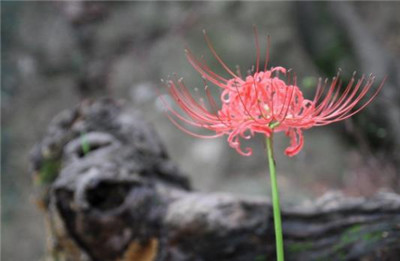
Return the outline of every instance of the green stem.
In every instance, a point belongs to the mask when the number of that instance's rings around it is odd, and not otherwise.
[[[275,162],[273,154],[273,144],[272,146],[273,134],[266,138],[266,149],[268,157],[269,167],[270,173],[272,201],[273,207],[274,225],[275,231],[276,247],[277,261],[284,261],[283,240],[282,230],[281,217],[280,208],[279,195],[276,175],[275,166]]]

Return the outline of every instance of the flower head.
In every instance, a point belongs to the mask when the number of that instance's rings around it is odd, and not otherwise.
[[[316,126],[320,126],[347,119],[363,109],[376,97],[383,85],[383,82],[367,100],[361,103],[362,99],[366,96],[374,82],[374,76],[367,77],[363,76],[356,81],[355,74],[344,88],[340,79],[340,70],[331,82],[319,80],[315,95],[313,100],[306,99],[297,84],[296,75],[282,67],[275,67],[267,69],[269,55],[267,47],[264,69],[260,72],[260,51],[256,29],[255,28],[256,50],[257,55],[255,72],[243,78],[240,72],[234,73],[222,60],[217,54],[205,32],[204,36],[210,50],[213,55],[231,77],[225,78],[215,73],[202,61],[196,58],[189,50],[185,50],[190,64],[200,73],[204,80],[206,99],[195,99],[185,86],[182,79],[167,82],[168,89],[172,97],[186,115],[181,114],[170,106],[163,100],[169,111],[168,118],[181,130],[195,137],[212,138],[227,135],[229,145],[243,155],[251,155],[251,148],[241,149],[241,139],[249,139],[257,133],[263,134],[269,137],[273,132],[284,132],[290,139],[290,146],[285,150],[285,154],[289,156],[296,155],[301,149],[303,145],[303,137],[302,130]],[[213,135],[207,136],[201,135],[187,129],[176,120],[201,128],[213,131]],[[220,88],[220,103],[216,102],[210,93],[207,81]]]

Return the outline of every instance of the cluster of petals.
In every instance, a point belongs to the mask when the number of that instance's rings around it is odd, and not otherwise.
[[[347,119],[361,110],[371,102],[383,86],[383,82],[369,98],[361,104],[373,84],[375,78],[371,75],[367,77],[363,76],[357,80],[354,75],[347,85],[343,87],[338,73],[331,82],[319,80],[313,100],[306,99],[297,84],[296,76],[281,66],[267,69],[268,52],[264,69],[259,71],[259,52],[258,41],[256,37],[257,56],[256,69],[254,73],[243,78],[240,73],[235,73],[229,69],[215,51],[205,34],[210,51],[230,76],[228,79],[216,74],[202,61],[196,58],[190,51],[186,50],[187,57],[192,66],[200,73],[205,80],[220,88],[220,102],[216,102],[205,83],[205,98],[196,99],[186,87],[181,79],[168,81],[167,85],[171,96],[184,114],[177,111],[164,100],[169,112],[168,118],[181,130],[193,136],[203,138],[212,138],[227,135],[229,145],[243,155],[247,156],[252,154],[251,148],[241,149],[241,139],[249,139],[259,132],[268,137],[275,132],[284,132],[290,139],[290,146],[284,151],[287,156],[295,156],[303,147],[303,137],[302,130],[316,126],[320,126]],[[195,127],[207,129],[213,132],[213,135],[201,135],[186,128],[182,122]]]

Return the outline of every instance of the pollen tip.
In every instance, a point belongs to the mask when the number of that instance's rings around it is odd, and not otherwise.
[[[204,29],[202,29],[203,34],[206,35],[206,30]]]

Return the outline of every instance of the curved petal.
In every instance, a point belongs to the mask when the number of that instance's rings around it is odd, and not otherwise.
[[[293,128],[286,132],[286,135],[290,137],[290,145],[287,149],[286,147],[285,153],[286,155],[291,157],[299,153],[303,146],[304,142],[304,140],[302,132],[300,128],[293,129]]]

